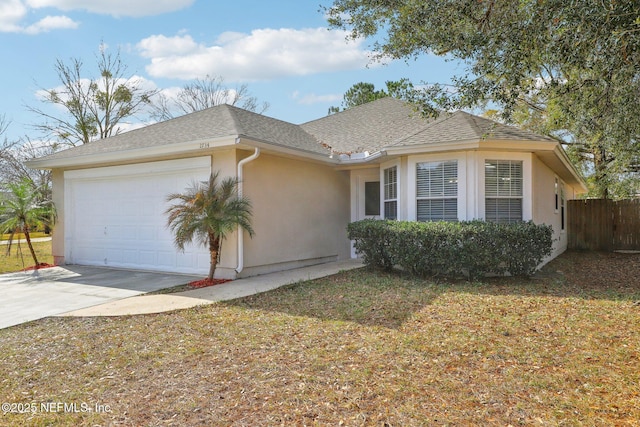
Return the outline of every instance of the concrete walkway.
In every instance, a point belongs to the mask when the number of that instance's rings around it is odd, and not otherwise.
[[[346,260],[337,262],[316,265],[297,269],[273,273],[236,280],[219,285],[198,289],[169,294],[149,295],[141,295],[90,307],[61,314],[58,316],[74,316],[78,317],[91,316],[113,316],[157,313],[188,308],[220,301],[229,300],[264,292],[289,284],[323,277],[343,271],[363,267],[361,260]]]
[[[40,237],[38,238],[32,238],[31,240],[32,244],[34,242],[41,242],[50,241],[53,239],[50,237]],[[22,244],[26,244],[27,243],[26,239],[18,239],[20,240],[15,240],[14,239],[13,244],[18,244],[18,243]],[[8,245],[10,241],[6,240],[0,240],[0,245]]]
[[[69,265],[30,271],[0,274],[0,329],[49,316],[54,316],[71,311],[94,306],[113,301],[188,283],[202,277],[194,276],[88,266]]]

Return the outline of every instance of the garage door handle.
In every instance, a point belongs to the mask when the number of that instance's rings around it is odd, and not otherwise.
[[[104,235],[107,235],[107,228],[105,225],[104,230]]]

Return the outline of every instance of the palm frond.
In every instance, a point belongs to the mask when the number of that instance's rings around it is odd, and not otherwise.
[[[248,199],[239,197],[237,188],[238,179],[230,177],[219,181],[219,171],[210,175],[208,181],[194,182],[182,193],[172,193],[167,196],[167,201],[172,203],[165,212],[167,216],[167,225],[174,235],[174,245],[183,252],[186,244],[195,243],[205,246],[210,246],[212,241],[222,240],[239,226],[248,231],[251,237],[255,234],[251,226],[251,204]]]

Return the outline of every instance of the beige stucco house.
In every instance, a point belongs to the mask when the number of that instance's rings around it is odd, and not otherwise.
[[[54,234],[53,249],[56,262],[200,274],[208,272],[209,257],[206,248],[192,246],[183,253],[174,249],[172,236],[166,226],[166,194],[183,191],[193,180],[206,180],[212,170],[221,170],[221,176],[238,176],[241,180],[241,192],[252,201],[254,238],[242,232],[225,240],[217,275],[230,279],[354,257],[345,229],[349,222],[369,217],[414,220],[461,220],[482,219],[502,221],[531,220],[552,225],[556,238],[553,257],[567,248],[565,202],[586,191],[585,185],[556,140],[465,113],[442,114],[438,119],[426,119],[402,101],[386,98],[300,125],[293,124],[226,105],[218,106],[44,157],[28,163],[31,168],[52,169],[54,201],[60,218]]]

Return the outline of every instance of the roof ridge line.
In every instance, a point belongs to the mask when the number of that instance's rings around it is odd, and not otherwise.
[[[451,113],[442,111],[438,115],[433,121],[427,122],[423,128],[419,130],[399,138],[392,143],[387,146],[389,147],[396,146],[405,140],[421,133],[436,125],[446,121],[450,119],[454,115],[461,111],[455,111]],[[439,120],[442,113],[446,113],[447,116]]]
[[[370,106],[370,104],[383,100],[391,100],[402,103],[409,103],[389,95],[382,98],[375,99],[343,110],[309,121],[305,122],[299,124],[299,126],[303,126],[319,121],[324,120],[330,117],[340,116],[341,115]]]

